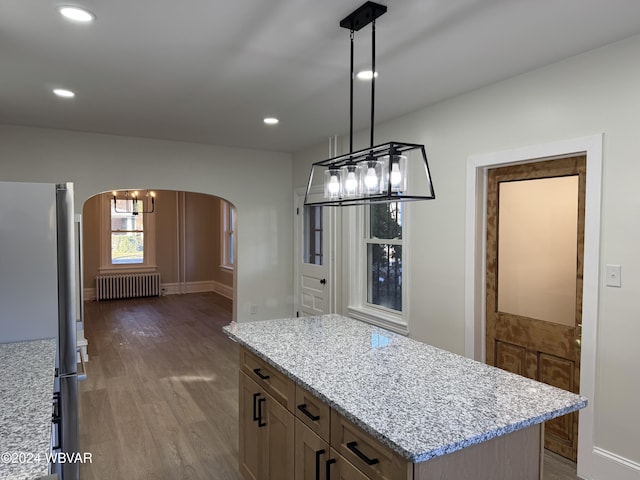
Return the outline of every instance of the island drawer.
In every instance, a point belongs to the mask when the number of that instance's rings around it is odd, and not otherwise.
[[[289,411],[293,412],[295,401],[295,383],[278,370],[244,348],[240,348],[239,359],[241,370],[273,396],[273,398],[286,407]]]
[[[295,415],[315,433],[325,441],[330,443],[330,426],[331,410],[328,405],[299,385],[296,385],[296,404]]]
[[[407,480],[413,478],[413,465],[408,461],[387,447],[333,410],[331,414],[331,446],[337,450],[341,455],[358,468],[369,478],[373,480]]]

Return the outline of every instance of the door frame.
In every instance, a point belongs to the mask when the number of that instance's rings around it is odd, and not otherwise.
[[[338,220],[338,216],[336,212],[337,208],[331,207],[323,207],[323,230],[328,228],[328,236],[329,242],[322,246],[327,250],[323,253],[323,257],[327,262],[327,275],[328,285],[326,289],[326,302],[328,313],[337,313],[337,306],[338,278],[336,274],[337,265],[336,258],[338,254],[336,246],[338,245],[336,236],[337,232],[336,224]],[[301,187],[294,190],[293,200],[294,228],[294,295],[292,316],[296,318],[296,313],[300,307],[300,266],[302,254],[302,246],[303,238],[302,229],[303,225],[302,220],[302,212],[297,213],[297,208],[305,198],[306,188]]]
[[[582,154],[586,155],[587,170],[586,181],[583,293],[583,319],[580,380],[580,394],[588,398],[588,406],[579,412],[578,455],[578,476],[589,478],[588,472],[592,472],[595,460],[593,439],[596,367],[596,347],[599,297],[600,239],[602,186],[603,134],[587,136],[489,153],[470,155],[467,160],[466,176],[465,261],[465,356],[485,362],[485,328],[486,324],[485,301],[486,200],[488,169],[521,163],[527,163]]]

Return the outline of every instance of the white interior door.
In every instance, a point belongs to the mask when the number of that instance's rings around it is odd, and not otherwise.
[[[296,195],[296,285],[296,316],[322,315],[333,311],[331,297],[332,288],[331,263],[331,239],[330,230],[332,209],[315,206],[304,206],[304,191]]]

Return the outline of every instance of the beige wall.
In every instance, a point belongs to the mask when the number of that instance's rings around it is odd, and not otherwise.
[[[157,190],[156,194],[154,218],[155,222],[156,252],[156,264],[163,284],[173,284],[183,282],[217,282],[229,287],[233,287],[233,274],[221,268],[220,215],[221,201],[218,197],[198,193]],[[84,277],[85,286],[93,285],[100,266],[100,195],[96,195],[85,202],[83,209]]]
[[[640,427],[636,401],[640,396],[637,367],[640,362],[639,338],[640,258],[638,243],[640,236],[640,213],[638,142],[640,95],[640,35],[623,41],[452,99],[378,126],[376,144],[392,140],[425,143],[437,197],[434,201],[410,203],[408,214],[412,217],[407,249],[411,272],[406,284],[409,289],[410,327],[412,338],[464,354],[465,340],[465,237],[466,169],[468,156],[604,133],[604,152],[600,271],[608,264],[622,264],[622,288],[608,288],[600,278],[598,318],[586,320],[598,323],[596,396],[589,399],[595,414],[594,443],[599,452],[596,478],[640,479]],[[326,158],[326,146],[319,145],[294,155],[294,187],[305,186],[311,162]],[[354,145],[356,149],[366,146],[367,132],[357,132]],[[344,292],[348,290],[348,277],[343,274]]]

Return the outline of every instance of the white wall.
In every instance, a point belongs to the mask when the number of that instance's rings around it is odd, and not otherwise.
[[[123,188],[165,189],[206,193],[227,199],[238,208],[237,321],[245,321],[292,316],[292,213],[291,158],[289,154],[176,142],[45,129],[0,125],[0,181],[57,182],[72,181],[74,185],[76,211],[81,212],[83,203],[96,193]],[[250,314],[251,305],[258,307],[255,315]]]
[[[622,288],[605,287],[601,279],[598,327],[596,398],[590,400],[595,408],[594,444],[603,455],[592,472],[593,478],[640,479],[640,423],[637,406],[640,390],[637,369],[640,362],[640,308],[637,300],[640,296],[640,196],[637,191],[640,174],[640,61],[640,35],[626,40],[455,98],[376,127],[376,144],[391,140],[422,143],[426,146],[437,197],[434,201],[409,204],[412,224],[409,241],[411,259],[409,285],[410,331],[413,338],[460,353],[464,353],[464,269],[466,160],[472,155],[604,133],[603,197],[600,264],[622,264]],[[305,185],[311,162],[327,158],[320,145],[294,155],[294,188]],[[355,149],[366,147],[366,131],[356,135]]]

